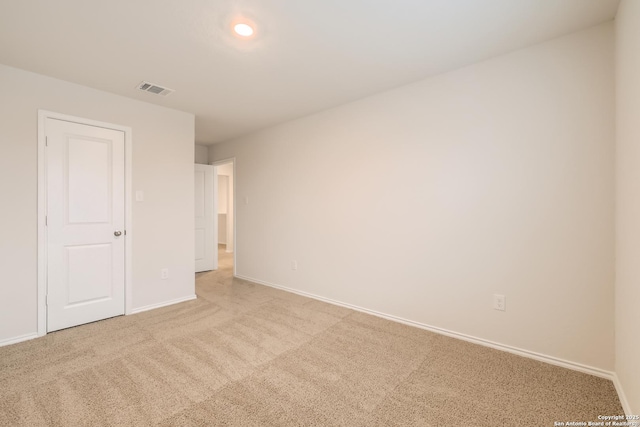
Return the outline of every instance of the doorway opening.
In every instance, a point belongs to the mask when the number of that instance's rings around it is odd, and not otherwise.
[[[216,239],[218,258],[218,269],[225,270],[234,275],[235,275],[235,186],[234,178],[235,176],[235,164],[234,159],[229,159],[212,163],[217,177],[217,187],[215,192],[217,199],[217,218]]]

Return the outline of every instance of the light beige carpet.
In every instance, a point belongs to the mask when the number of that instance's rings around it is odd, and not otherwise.
[[[553,426],[555,421],[594,421],[598,415],[622,414],[622,408],[610,381],[515,356],[233,278],[228,255],[218,272],[203,273],[197,276],[197,300],[131,316],[119,317],[50,334],[40,339],[0,348],[0,426],[100,426],[105,425],[224,426]]]

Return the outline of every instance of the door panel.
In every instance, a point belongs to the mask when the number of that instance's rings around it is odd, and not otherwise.
[[[120,131],[49,118],[45,122],[47,142],[46,154],[47,181],[47,330],[52,331],[124,314],[125,300],[125,221],[124,132]],[[115,231],[120,231],[123,235],[115,236]]]
[[[77,304],[85,303],[111,297],[111,292],[112,274],[111,267],[113,263],[111,255],[113,250],[110,244],[70,246],[65,248],[66,268],[65,275],[67,280],[66,284],[68,291],[66,305],[67,307]],[[93,286],[85,286],[90,282]]]
[[[88,223],[109,223],[111,211],[111,184],[112,180],[111,171],[111,145],[104,141],[96,141],[88,139],[69,138],[67,146],[67,203],[68,215],[67,224]]]
[[[195,271],[199,272],[217,269],[217,243],[215,240],[215,230],[217,226],[217,215],[214,214],[214,187],[217,183],[213,165],[206,165],[196,164],[194,173],[195,233]]]

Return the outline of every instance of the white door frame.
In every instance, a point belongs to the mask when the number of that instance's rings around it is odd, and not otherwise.
[[[233,266],[233,277],[237,275],[236,267],[237,269],[237,254],[238,252],[236,235],[237,225],[237,218],[236,199],[237,201],[236,192],[237,185],[236,168],[236,160],[234,156],[229,158],[209,163],[215,167],[215,174],[217,174],[217,167],[225,164],[232,163],[233,179],[233,231],[232,235],[233,243],[233,255],[234,259]],[[215,215],[217,216],[218,207],[217,209],[218,189],[216,184],[214,187],[214,200],[216,204],[215,209]],[[217,249],[218,241],[218,227],[215,228],[215,243]]]
[[[133,239],[132,214],[132,128],[68,115],[44,110],[38,110],[38,197],[37,201],[38,209],[38,262],[37,285],[37,331],[38,336],[46,335],[47,331],[46,323],[47,315],[46,297],[47,293],[47,261],[48,257],[46,224],[47,204],[46,138],[45,129],[45,123],[48,118],[55,119],[92,126],[122,131],[125,136],[125,229],[126,233],[125,246],[125,314],[132,314],[132,243]]]

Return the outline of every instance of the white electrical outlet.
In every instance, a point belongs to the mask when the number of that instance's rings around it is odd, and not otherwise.
[[[169,275],[169,271],[168,268],[164,268],[162,269],[161,270],[161,279],[168,279]]]
[[[294,260],[291,262],[291,266],[292,270],[297,270],[298,268],[298,264],[296,260]]]
[[[506,298],[504,295],[494,294],[493,307],[496,310],[505,311],[506,309]]]

